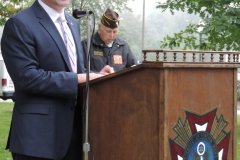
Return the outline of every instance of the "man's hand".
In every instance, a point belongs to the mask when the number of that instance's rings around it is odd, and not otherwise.
[[[109,75],[107,74],[114,73],[115,72],[112,66],[111,68],[109,65],[107,65],[98,73],[105,75]]]
[[[98,73],[100,74],[94,73],[89,73],[89,80],[91,80],[104,76],[109,74],[114,73],[114,69],[108,65],[107,65]],[[86,82],[86,74],[78,74],[78,83],[82,83]]]

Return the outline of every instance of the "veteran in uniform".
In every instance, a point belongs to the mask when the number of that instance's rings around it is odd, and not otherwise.
[[[101,18],[101,21],[98,25],[98,30],[93,36],[93,38],[91,42],[90,53],[90,67],[91,71],[95,72],[99,72],[105,65],[108,65],[114,68],[114,72],[119,71],[132,66],[136,64],[136,60],[127,42],[117,36],[118,31],[119,21],[120,18],[118,13],[108,8],[104,13]],[[87,54],[88,56],[87,49],[87,39],[86,39],[82,41],[83,49],[85,57],[84,56],[85,62],[85,67],[87,64]]]

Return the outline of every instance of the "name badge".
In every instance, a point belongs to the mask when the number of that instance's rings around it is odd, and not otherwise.
[[[103,56],[103,52],[95,51],[94,50],[94,55],[99,56]]]

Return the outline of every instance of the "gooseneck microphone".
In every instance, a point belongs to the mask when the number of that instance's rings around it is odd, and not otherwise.
[[[93,13],[92,11],[84,11],[77,9],[76,8],[73,12],[73,14],[72,14],[74,18],[78,19],[87,15],[89,15]]]

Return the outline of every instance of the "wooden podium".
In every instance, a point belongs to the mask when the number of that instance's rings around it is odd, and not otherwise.
[[[238,64],[234,63],[201,63],[167,62],[147,62],[140,65],[91,81],[89,92],[89,136],[91,148],[89,155],[89,160],[94,154],[94,160],[166,160],[195,159],[202,157],[210,160],[214,159],[231,160],[236,159],[236,153],[237,93],[237,70]]]

